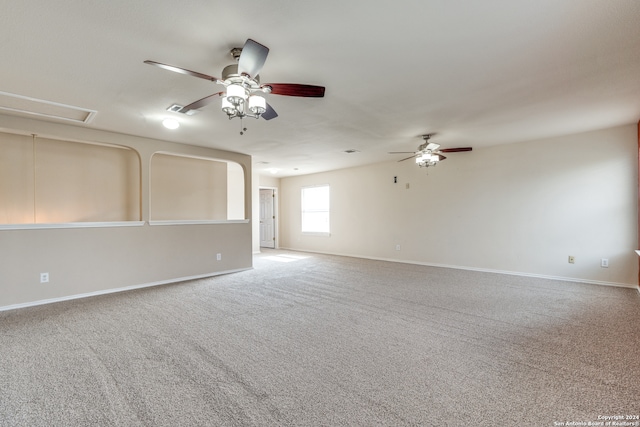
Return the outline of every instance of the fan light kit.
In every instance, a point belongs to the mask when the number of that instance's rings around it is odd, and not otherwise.
[[[197,72],[174,66],[149,60],[143,62],[167,70],[200,78],[225,86],[225,91],[215,93],[182,107],[176,104],[168,108],[172,111],[191,115],[217,98],[222,97],[221,109],[227,115],[229,119],[250,117],[256,119],[261,117],[266,120],[270,120],[278,116],[274,109],[270,106],[262,95],[270,93],[277,95],[300,97],[324,97],[325,87],[301,84],[281,83],[260,84],[259,74],[267,58],[269,48],[251,39],[247,40],[242,48],[233,48],[230,53],[237,62],[224,68],[221,79]],[[242,128],[241,135],[247,128]]]
[[[434,134],[427,134],[422,136],[425,142],[419,146],[417,151],[413,152],[391,152],[388,154],[404,154],[413,153],[413,155],[404,159],[399,160],[399,162],[414,158],[417,165],[421,167],[425,167],[436,166],[441,161],[447,158],[441,154],[444,153],[448,153],[457,152],[472,151],[472,147],[465,147],[445,149],[440,149],[440,144],[434,143],[429,141]]]

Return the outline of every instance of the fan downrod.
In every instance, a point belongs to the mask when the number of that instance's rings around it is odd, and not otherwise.
[[[239,60],[243,49],[241,48],[235,47],[230,50],[230,54],[237,63]]]

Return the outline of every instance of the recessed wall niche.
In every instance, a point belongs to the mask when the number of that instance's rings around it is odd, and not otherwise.
[[[155,153],[151,160],[150,201],[150,220],[157,221],[207,220],[214,221],[220,221],[244,219],[244,176],[242,168],[239,164],[220,160],[186,156],[168,153]]]
[[[23,135],[0,133],[0,224],[36,224],[59,223],[134,221],[141,220],[140,160],[136,151],[125,147],[110,145],[74,142]]]

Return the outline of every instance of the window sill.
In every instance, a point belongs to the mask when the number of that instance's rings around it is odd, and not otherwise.
[[[330,237],[332,233],[328,232],[307,232],[303,231],[302,234],[303,235],[313,236]]]

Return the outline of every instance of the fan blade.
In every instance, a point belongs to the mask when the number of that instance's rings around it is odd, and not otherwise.
[[[156,66],[170,71],[188,75],[215,82],[219,80],[214,77],[201,73],[174,66],[153,61],[149,60],[145,60],[143,63]]]
[[[191,110],[197,110],[203,107],[208,105],[216,98],[223,95],[225,92],[219,92],[214,94],[213,94],[196,101],[188,105],[183,107],[180,111],[182,113],[186,113]]]
[[[446,158],[446,157],[440,154],[434,154],[437,155],[439,157],[439,161],[445,160]],[[434,155],[433,153],[432,155]]]
[[[238,66],[238,74],[247,74],[249,77],[254,78],[259,74],[265,62],[270,49],[251,39],[247,39],[240,55]]]
[[[269,83],[261,86],[264,87],[270,87],[271,93],[278,95],[305,97],[324,97],[325,87],[319,86],[300,84],[278,83]]]
[[[446,153],[457,152],[461,152],[472,151],[472,147],[462,147],[458,148],[453,148],[437,150],[440,152]]]
[[[274,118],[278,117],[278,115],[276,111],[269,105],[271,104],[266,103],[266,111],[260,115],[260,116],[266,120],[270,120]]]
[[[408,160],[412,158],[414,158],[418,155],[413,154],[415,155],[399,160],[398,162],[400,162]]]

